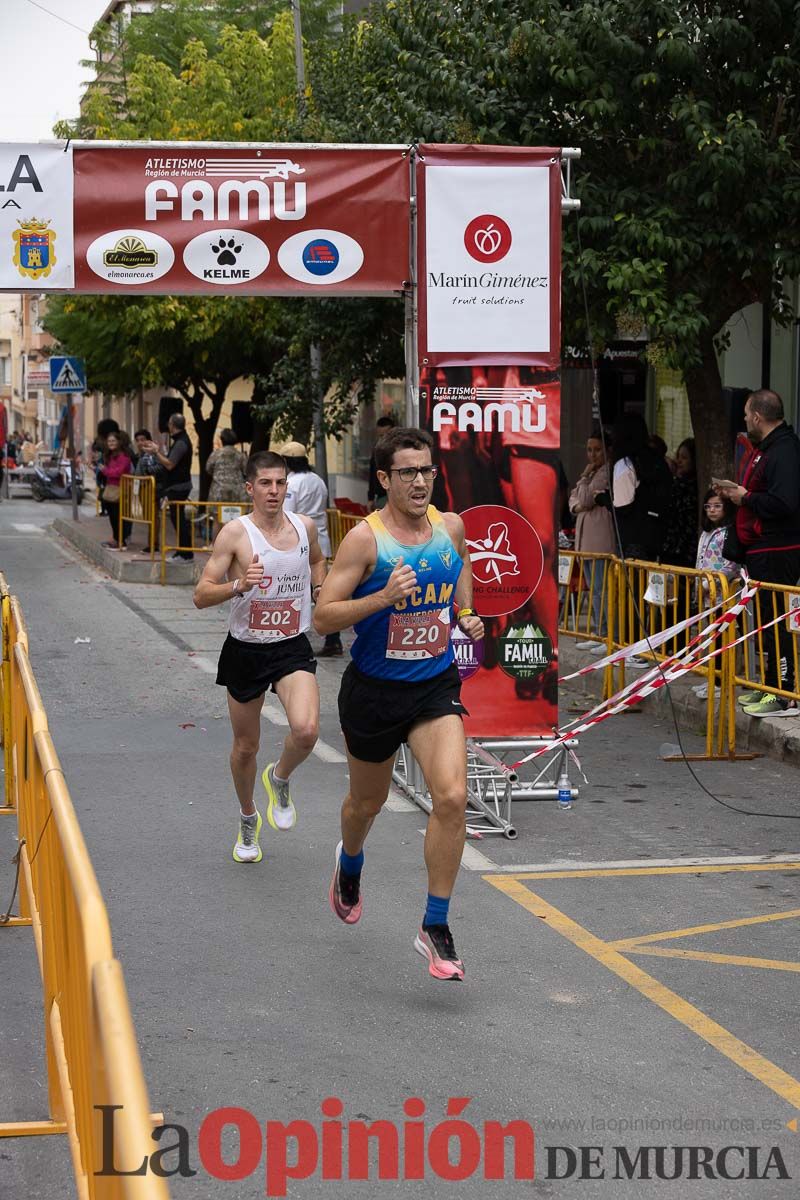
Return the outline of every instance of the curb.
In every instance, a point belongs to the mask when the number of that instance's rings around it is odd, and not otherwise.
[[[49,528],[118,582],[157,584],[161,583],[161,564],[159,556],[152,560],[148,555],[134,555],[130,557],[123,552],[115,552],[100,545],[96,539],[82,529],[79,523],[56,518]],[[171,585],[192,586],[200,576],[204,563],[167,563],[167,573],[166,582]]]

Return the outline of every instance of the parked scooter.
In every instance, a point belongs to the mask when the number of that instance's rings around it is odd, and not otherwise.
[[[69,460],[63,460],[59,463],[45,465],[38,462],[33,464],[34,474],[30,483],[32,496],[38,503],[48,499],[59,500],[72,500],[72,465]],[[76,482],[76,496],[78,505],[82,503],[84,493],[82,468],[79,466]]]

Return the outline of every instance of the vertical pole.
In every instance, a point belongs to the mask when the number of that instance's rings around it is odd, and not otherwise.
[[[417,275],[417,217],[416,150],[413,146],[409,154],[410,198],[409,276],[405,296],[405,338],[404,342],[406,381],[406,421],[409,426],[417,426],[419,419],[419,366],[418,343],[418,298]]]
[[[324,402],[321,379],[321,372],[322,354],[319,342],[313,341],[310,350],[313,424],[315,455],[315,470],[328,487],[327,453],[323,414]]]
[[[301,118],[305,116],[305,75],[300,8],[300,0],[292,0],[292,6],[294,33],[294,41],[296,72],[296,79],[298,102],[298,111]]]
[[[73,414],[73,393],[68,393],[67,400],[68,446],[67,451],[71,466],[71,485],[72,517],[75,522],[79,521],[79,513],[77,501],[77,470],[75,436]]]

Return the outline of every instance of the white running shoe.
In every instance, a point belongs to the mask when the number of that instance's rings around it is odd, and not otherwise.
[[[267,820],[271,827],[277,831],[289,831],[296,823],[297,817],[296,810],[290,795],[289,782],[279,780],[274,777],[274,770],[275,764],[271,763],[267,766],[262,774],[262,782],[269,800],[267,811]]]
[[[599,644],[595,638],[590,640],[587,640],[576,643],[576,649],[581,650],[594,650]]]
[[[238,839],[234,846],[232,854],[234,860],[241,863],[258,862],[262,860],[262,852],[259,842],[259,837],[262,825],[262,817],[257,811],[249,817],[240,816],[239,831]]]
[[[594,648],[588,652],[596,657],[609,653],[607,645],[605,642],[600,642],[595,644]]]

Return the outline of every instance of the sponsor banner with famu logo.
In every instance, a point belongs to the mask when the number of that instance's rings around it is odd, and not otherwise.
[[[18,292],[30,289],[41,292],[53,289],[71,289],[74,285],[73,232],[73,151],[61,145],[45,145],[13,143],[0,145],[0,289]]]
[[[157,294],[234,294],[285,295],[335,292],[341,295],[377,295],[401,292],[409,276],[409,227],[410,193],[408,151],[403,147],[224,146],[181,143],[174,146],[81,146],[74,148],[75,288],[84,292],[136,291]]]

